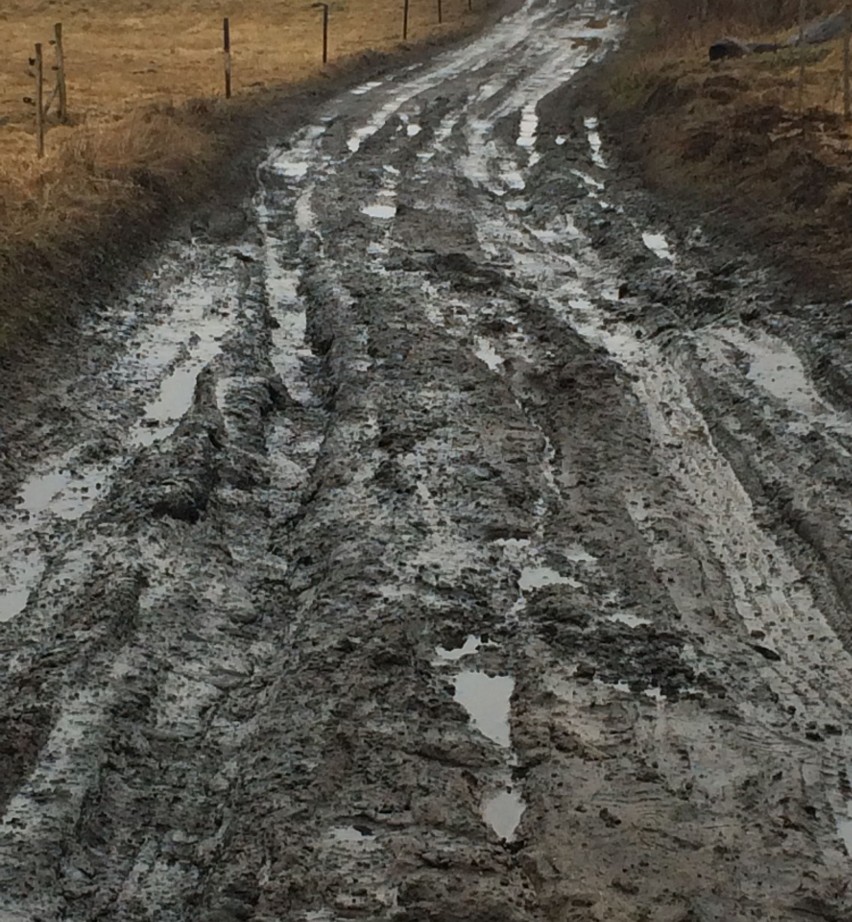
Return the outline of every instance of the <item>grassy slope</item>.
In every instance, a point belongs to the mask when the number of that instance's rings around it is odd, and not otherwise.
[[[685,22],[682,29],[670,28],[658,16],[666,0],[639,0],[621,50],[607,62],[596,92],[613,137],[620,141],[627,158],[638,164],[648,184],[705,214],[714,215],[746,240],[758,239],[786,263],[795,282],[815,297],[830,295],[849,297],[852,292],[852,147],[842,115],[842,54],[839,42],[807,50],[803,104],[799,108],[799,56],[795,49],[710,64],[706,50],[710,41],[728,34],[763,40],[785,39],[795,27],[793,20],[758,34],[752,22],[710,21],[701,26]]]
[[[233,9],[214,0],[92,0],[87,6],[65,0],[7,0],[0,13],[5,52],[0,61],[0,350],[7,355],[52,325],[73,319],[76,301],[94,277],[107,276],[127,252],[154,237],[179,206],[191,205],[234,183],[235,166],[250,137],[257,141],[274,128],[271,120],[297,116],[311,98],[350,74],[367,71],[382,60],[363,51],[398,52],[402,4],[396,0],[340,0],[331,4],[331,66],[321,68],[320,12],[297,0],[254,0]],[[44,42],[47,56],[54,21],[64,26],[71,125],[50,124],[44,161],[34,159],[33,112],[22,100],[33,93],[25,62],[36,40]],[[471,30],[488,11],[481,0],[469,14],[467,0],[444,0],[444,27],[437,29],[433,2],[412,0],[410,38],[419,41],[435,41]],[[235,98],[226,103],[222,98],[221,24],[223,15],[231,15]]]

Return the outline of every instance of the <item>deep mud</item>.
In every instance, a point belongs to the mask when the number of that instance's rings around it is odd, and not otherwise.
[[[336,98],[264,162],[249,219],[227,234],[174,243],[136,293],[91,320],[89,349],[110,367],[67,383],[75,424],[45,400],[44,423],[57,447],[12,484],[0,549],[0,722],[0,920],[486,920],[847,920],[852,912],[850,782],[852,440],[847,357],[814,312],[796,311],[769,267],[693,230],[675,233],[652,201],[610,169],[594,118],[571,105],[571,77],[617,41],[621,18],[591,6],[532,3],[465,46]]]

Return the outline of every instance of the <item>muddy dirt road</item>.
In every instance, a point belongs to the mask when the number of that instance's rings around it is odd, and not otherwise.
[[[849,355],[819,314],[778,291],[769,268],[667,218],[609,164],[596,122],[572,97],[572,77],[615,42],[621,19],[590,7],[533,2],[466,46],[338,97],[261,165],[257,198],[242,213],[219,216],[164,248],[145,284],[91,319],[88,374],[52,385],[34,416],[7,431],[3,451],[19,458],[0,534],[0,920],[204,920],[490,920],[846,920],[850,918],[852,717],[852,464]]]

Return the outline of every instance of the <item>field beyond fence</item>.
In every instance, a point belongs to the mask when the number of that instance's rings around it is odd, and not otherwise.
[[[407,43],[457,34],[471,29],[492,0],[358,0],[332,0],[328,5],[327,65],[323,65],[323,6],[307,0],[259,0],[234,4],[203,0],[7,0],[0,7],[3,52],[0,62],[0,347],[55,297],[42,298],[44,283],[30,276],[35,265],[48,277],[84,275],[87,248],[113,236],[122,223],[143,224],[167,202],[203,196],[224,149],[234,149],[237,124],[274,92],[326,74],[333,78],[354,58],[367,51],[388,52],[402,47],[404,6],[408,5]],[[63,125],[56,98],[45,115],[45,156],[38,160],[33,56],[36,43],[41,43],[44,60],[44,102],[51,100],[56,79],[54,33],[56,23],[62,25],[68,115]],[[233,101],[225,105],[225,56],[223,50],[223,19],[229,18]]]
[[[323,56],[322,9],[310,2],[260,0],[231,7],[218,2],[168,2],[164,0],[93,0],[87,5],[58,0],[32,4],[21,0],[10,0],[0,11],[0,29],[4,38],[0,72],[0,131],[3,154],[34,151],[34,107],[23,99],[34,96],[31,59],[36,41],[44,44],[46,91],[52,90],[53,38],[55,22],[63,24],[70,113],[74,125],[106,116],[113,119],[146,103],[177,103],[189,98],[205,98],[223,93],[223,18],[230,19],[234,92],[298,80],[318,71]],[[404,0],[340,0],[329,3],[329,56],[332,62],[368,49],[389,50],[402,39]],[[471,13],[469,0],[410,0],[408,39],[415,40],[436,32],[439,14],[446,32],[458,27]]]

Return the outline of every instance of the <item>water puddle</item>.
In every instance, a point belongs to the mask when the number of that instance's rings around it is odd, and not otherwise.
[[[156,312],[151,322],[137,325],[112,364],[103,376],[105,386],[124,398],[123,412],[114,419],[115,428],[121,433],[121,442],[110,459],[79,462],[79,450],[55,458],[35,471],[21,487],[18,501],[0,520],[0,620],[9,621],[23,611],[44,574],[47,561],[56,551],[60,536],[59,523],[79,520],[104,496],[123,457],[129,452],[169,436],[192,403],[198,373],[220,350],[222,341],[232,327],[237,280],[234,270],[236,256],[220,257],[216,271],[190,273],[175,284],[170,279],[161,291],[155,284]],[[199,245],[180,250],[168,264],[200,264]],[[140,416],[134,418],[127,410],[140,394],[150,396]]]
[[[271,216],[264,204],[257,204],[260,229],[264,236],[264,249],[265,269],[264,280],[269,310],[276,322],[271,331],[272,347],[270,357],[273,366],[291,396],[303,406],[312,405],[314,396],[304,363],[314,355],[306,339],[307,320],[306,309],[298,291],[302,275],[301,268],[288,268],[286,263],[291,262],[281,250],[282,242],[269,232]],[[298,230],[305,232],[312,227],[315,219],[310,205],[312,186],[303,192],[296,204],[296,222]],[[299,213],[300,203],[304,205],[305,212],[301,221]]]
[[[526,183],[520,172],[513,170],[505,171],[502,177],[505,184],[510,191],[516,192],[520,192],[524,191],[526,187]]]
[[[466,656],[475,654],[484,645],[480,636],[473,635],[469,635],[461,647],[452,649],[446,649],[439,645],[435,651],[438,662],[449,662],[456,661]],[[488,647],[492,644],[486,644]]]
[[[499,355],[491,342],[483,337],[476,337],[475,344],[476,345],[475,352],[476,357],[486,364],[491,371],[497,372],[501,372],[503,368],[504,362],[503,358]]]
[[[307,127],[295,135],[293,145],[285,149],[278,149],[271,153],[267,160],[268,168],[278,176],[298,182],[306,176],[311,166],[316,160],[316,154],[317,142],[323,137],[327,130],[327,126],[314,124]]]
[[[514,839],[515,832],[519,824],[525,809],[524,800],[514,787],[509,783],[498,793],[483,803],[481,812],[483,818],[492,828],[500,838],[510,842]]]
[[[16,584],[14,588],[3,590],[0,594],[0,624],[10,621],[23,611],[27,604],[31,593],[42,573],[42,567],[28,568],[18,565],[10,575]]]
[[[202,277],[191,279],[174,293],[172,313],[162,325],[155,330],[156,336],[140,352],[145,362],[150,360],[156,373],[161,373],[160,363],[172,356],[176,359],[170,371],[160,379],[156,395],[144,408],[143,417],[129,434],[129,441],[132,447],[148,446],[169,436],[192,404],[197,376],[204,367],[220,353],[223,340],[232,328],[234,307],[230,295],[236,296],[235,288],[237,273],[233,271],[235,259],[231,257],[220,267],[231,276],[225,290],[212,279]]]
[[[816,391],[807,379],[804,369],[797,357],[788,351],[763,352],[756,350],[750,355],[748,378],[779,399],[804,412],[810,412],[820,407],[821,401]]]
[[[350,153],[354,154],[358,152],[364,142],[379,130],[378,126],[367,125],[355,130],[351,137],[347,140],[347,147]]]
[[[178,422],[187,412],[192,404],[197,376],[204,366],[203,359],[197,359],[186,365],[179,365],[162,381],[157,397],[146,405],[143,420],[136,429],[134,440],[138,445],[150,445],[168,436],[176,427]]]
[[[497,774],[495,786],[496,791],[485,798],[481,804],[480,809],[483,819],[501,839],[512,840],[525,808],[524,800],[513,784],[511,775],[512,769],[518,762],[511,748],[510,729],[510,702],[515,680],[509,675],[490,676],[480,671],[464,671],[455,676],[455,698],[468,712],[470,724],[485,736],[506,751],[505,763]]]
[[[535,146],[539,120],[537,113],[537,102],[530,102],[522,109],[520,122],[519,135],[516,141],[516,146],[526,149],[531,149]]]
[[[74,521],[85,515],[106,492],[114,472],[114,464],[76,465],[71,454],[65,454],[33,475],[21,486],[18,499],[0,528],[0,623],[10,621],[24,610],[33,591],[43,577],[46,565],[45,546],[51,541],[50,537],[55,520]]]
[[[452,135],[453,131],[458,123],[458,114],[450,114],[442,120],[434,134],[434,146],[440,150],[445,150],[446,143]]]
[[[309,185],[302,192],[296,200],[294,212],[295,214],[295,223],[297,228],[301,233],[305,234],[316,230],[317,224],[317,219],[312,204],[314,189],[314,185]]]
[[[353,826],[340,826],[332,828],[329,832],[329,837],[334,843],[348,847],[369,850],[376,848],[378,844],[373,833],[364,828]]]
[[[522,569],[518,581],[519,589],[524,593],[555,585],[570,585],[574,588],[580,588],[581,584],[571,578],[562,575],[552,568],[544,566],[527,566]]]
[[[66,520],[74,520],[81,517],[105,491],[106,482],[113,470],[109,465],[92,465],[79,470],[73,470],[69,456],[65,456],[57,465],[46,472],[32,477],[23,484],[15,511],[21,516],[26,518],[46,512]]]
[[[852,857],[852,802],[847,802],[847,816],[837,818],[837,828],[838,834],[843,842],[848,855]]]
[[[797,413],[807,416],[821,416],[826,425],[846,435],[852,434],[852,420],[825,401],[809,378],[801,361],[792,348],[781,339],[759,332],[748,335],[737,329],[721,329],[713,332],[718,339],[733,346],[747,357],[749,364],[747,376],[755,384]]]
[[[594,684],[603,688],[608,688],[623,694],[634,696],[637,694],[627,681],[621,680],[614,682],[609,682],[595,678]],[[667,701],[667,696],[663,694],[659,686],[651,686],[640,691],[639,694],[652,700],[661,705]]]
[[[282,160],[275,162],[272,166],[274,171],[281,176],[290,179],[301,179],[305,177],[309,171],[310,165],[308,162],[300,161],[291,161]]]
[[[43,578],[47,564],[47,547],[55,541],[53,526],[57,520],[75,521],[85,515],[106,492],[115,469],[115,464],[76,465],[70,454],[65,454],[29,478],[21,487],[18,499],[0,528],[0,623],[10,621],[25,609],[33,591]]]
[[[363,206],[360,212],[374,219],[381,220],[390,220],[394,218],[397,212],[397,208],[395,205],[377,204]]]
[[[517,570],[518,598],[506,614],[507,623],[514,622],[527,606],[527,594],[550,586],[565,585],[575,588],[583,588],[583,583],[569,576],[564,576],[554,569],[539,563],[539,550],[526,538],[501,539],[494,540],[494,544],[502,549],[509,565]],[[545,476],[552,490],[559,491],[555,481],[551,483],[548,473],[552,474],[552,456],[546,448],[544,460]],[[546,508],[541,500],[537,512],[542,515]]]
[[[642,232],[642,239],[645,247],[661,259],[670,262],[674,262],[674,257],[666,237],[660,233]]]
[[[622,624],[631,628],[636,628],[653,623],[648,619],[623,612],[616,612],[606,616],[606,620],[612,622]]]
[[[589,144],[593,163],[600,168],[607,169],[608,166],[602,155],[602,143],[598,129],[599,127],[598,119],[594,117],[589,117],[584,119],[584,125],[586,129]]]
[[[510,748],[510,700],[514,687],[514,678],[507,675],[490,676],[480,671],[464,671],[455,676],[455,700],[463,706],[469,715],[471,725],[489,739],[504,748]]]
[[[383,85],[383,81],[370,81],[355,88],[350,91],[352,95],[358,96],[362,96]]]
[[[571,173],[581,179],[588,189],[594,192],[602,191],[605,187],[605,185],[581,170],[573,169],[572,168]]]

